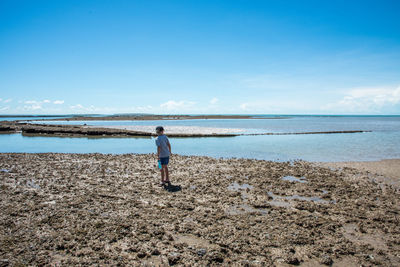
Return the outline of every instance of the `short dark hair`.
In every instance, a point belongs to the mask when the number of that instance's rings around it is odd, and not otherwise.
[[[157,132],[161,132],[165,130],[164,129],[162,126],[157,126],[156,129]]]

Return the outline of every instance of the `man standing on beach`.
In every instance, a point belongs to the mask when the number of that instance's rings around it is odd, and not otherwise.
[[[156,126],[156,132],[158,136],[155,141],[157,148],[157,153],[159,164],[160,166],[161,164],[160,172],[161,170],[161,181],[160,186],[164,186],[166,184],[170,185],[169,174],[168,168],[169,158],[171,154],[171,146],[169,141],[166,135],[164,135],[164,129],[162,126],[158,126],[157,128]]]

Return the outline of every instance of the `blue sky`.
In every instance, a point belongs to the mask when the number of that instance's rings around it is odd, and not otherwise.
[[[292,114],[400,114],[400,1],[241,1],[237,0],[167,1],[114,1],[96,0],[40,1],[0,0],[0,114],[116,113],[135,112],[153,113]]]

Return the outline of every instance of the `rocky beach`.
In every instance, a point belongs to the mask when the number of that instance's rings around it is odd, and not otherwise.
[[[400,190],[397,184],[389,183],[378,174],[345,166],[322,165],[303,161],[279,162],[245,159],[219,159],[203,157],[172,155],[170,168],[173,186],[164,189],[158,186],[159,175],[154,154],[31,154],[1,153],[0,158],[1,205],[0,250],[0,266],[48,265],[57,266],[87,265],[196,266],[215,265],[232,266],[322,266],[400,266]]]

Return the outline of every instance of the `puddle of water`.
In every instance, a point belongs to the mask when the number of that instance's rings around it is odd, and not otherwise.
[[[276,200],[272,200],[267,202],[272,206],[281,207],[285,207],[287,208],[292,206],[293,205],[289,202],[282,201]]]
[[[40,189],[40,186],[38,184],[37,185],[33,179],[31,181],[27,181],[27,186],[28,186],[35,189]]]
[[[255,188],[251,185],[245,183],[243,184],[239,184],[235,182],[233,182],[228,186],[228,190],[232,191],[241,192],[241,195],[242,199],[245,203],[245,204],[229,206],[226,212],[229,215],[237,215],[256,212],[256,213],[267,214],[267,211],[263,209],[254,208],[251,206],[247,204],[246,205],[248,196],[247,191],[252,189]]]
[[[292,195],[294,196],[288,196],[287,199],[291,200],[295,199],[309,201],[324,203],[329,203],[329,201],[322,199],[318,197],[307,197],[296,195]]]
[[[0,169],[0,172],[6,172],[7,173],[11,171],[7,169],[2,168],[4,169]]]
[[[254,187],[248,184],[243,184],[241,185],[235,182],[234,182],[228,186],[228,190],[233,191],[240,191],[241,193],[241,197],[244,201],[245,200],[248,198],[247,190],[249,190],[253,188]]]
[[[273,200],[268,202],[270,203],[269,204],[277,206],[281,206],[285,207],[292,206],[290,205],[291,204],[281,200],[293,200],[297,199],[298,200],[311,201],[319,203],[328,204],[337,202],[333,200],[329,201],[328,201],[318,197],[306,197],[297,195],[287,196],[282,196],[276,195],[269,191],[268,194],[269,196],[273,198]]]
[[[241,185],[235,182],[231,184],[228,187],[229,190],[234,191],[244,190],[248,189],[252,189],[254,187],[248,184],[243,184]]]
[[[229,215],[239,215],[247,213],[251,213],[255,212],[257,213],[266,214],[268,213],[267,210],[263,209],[257,209],[250,206],[246,204],[240,204],[242,205],[238,205],[230,206],[226,211],[226,213]]]
[[[361,233],[358,228],[356,224],[350,223],[351,224],[346,224],[342,227],[343,231],[344,237],[353,242],[357,242],[370,245],[375,248],[380,249],[387,249],[387,245],[384,239],[383,240],[383,235],[381,235],[377,233],[373,234],[365,233]]]
[[[287,181],[294,182],[307,183],[307,182],[305,177],[299,177],[289,176],[285,176],[281,178],[282,180]]]
[[[177,243],[185,243],[192,247],[209,248],[215,248],[216,246],[212,244],[207,240],[191,235],[177,234],[178,235],[174,235],[174,241]]]

